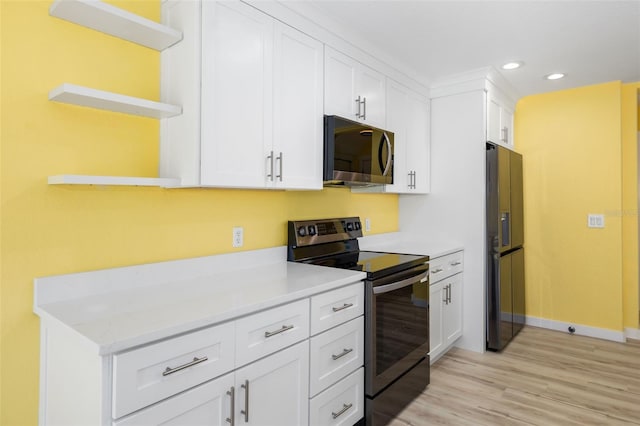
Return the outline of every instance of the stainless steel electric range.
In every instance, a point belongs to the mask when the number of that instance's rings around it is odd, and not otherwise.
[[[362,237],[361,223],[358,217],[288,221],[288,260],[325,266],[365,271],[367,276],[364,282],[365,293],[365,420],[367,425],[382,425],[387,423],[427,387],[429,380],[429,307],[428,256],[391,253],[359,250],[358,237]]]

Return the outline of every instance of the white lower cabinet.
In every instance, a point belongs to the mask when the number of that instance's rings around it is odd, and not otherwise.
[[[310,402],[310,411],[309,422],[310,426],[337,425],[352,425],[359,421],[364,415],[364,367],[360,368],[328,389],[313,398]]]
[[[362,282],[351,285],[315,296],[311,298],[311,314],[310,363],[309,370],[310,378],[309,425],[353,425],[364,417],[364,298],[364,286]]]
[[[361,316],[343,325],[330,330],[317,336],[312,337],[310,343],[310,396],[315,395],[364,364],[364,320]]]
[[[430,362],[433,363],[449,349],[462,334],[462,303],[463,267],[462,258],[464,252],[460,251],[455,253],[430,260],[430,293],[429,297],[430,303],[430,325],[429,329],[430,335]]]
[[[199,425],[221,426],[230,424],[231,412],[231,401],[234,383],[234,374],[230,373],[224,376],[190,390],[119,420],[114,422],[114,426],[128,426],[157,425],[176,426]]]
[[[308,408],[307,404],[309,384],[309,344],[307,340],[296,345],[253,363],[236,371],[235,400],[235,424],[263,426],[295,426],[308,424]]]
[[[307,421],[308,375],[309,344],[307,340],[248,365],[236,371],[187,391],[115,422],[115,426],[146,425],[167,425],[186,426],[238,424],[268,426],[304,425]]]
[[[190,332],[112,354],[100,355],[76,333],[55,323],[44,322],[42,333],[42,370],[44,379],[41,388],[40,425],[87,424],[125,426],[140,425],[159,425],[192,426],[208,425],[305,426],[310,422],[310,407],[317,411],[312,417],[314,424],[352,424],[363,417],[362,400],[364,383],[362,373],[353,374],[363,369],[363,283],[359,281],[339,288]],[[319,330],[310,338],[310,329]]]
[[[231,322],[149,345],[113,356],[113,417],[117,418],[149,405],[161,399],[166,398],[230,371],[234,369],[234,323]]]
[[[462,272],[444,279],[434,284],[430,285],[430,358],[432,363],[445,353],[462,334]]]

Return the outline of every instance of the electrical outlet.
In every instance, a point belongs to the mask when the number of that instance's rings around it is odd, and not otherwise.
[[[604,228],[605,226],[605,219],[603,214],[588,214],[588,227],[591,228]]]
[[[369,218],[365,218],[365,232],[370,232],[371,230],[371,225],[370,220]]]
[[[233,247],[242,247],[243,245],[243,227],[233,227],[233,236],[232,243]]]

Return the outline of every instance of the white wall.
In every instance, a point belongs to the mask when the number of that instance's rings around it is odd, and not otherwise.
[[[464,246],[463,329],[463,334],[456,346],[478,352],[485,352],[485,260],[485,111],[486,95],[483,89],[469,92],[433,99],[431,105],[431,193],[427,195],[401,195],[399,203],[399,230],[428,241],[449,241]]]

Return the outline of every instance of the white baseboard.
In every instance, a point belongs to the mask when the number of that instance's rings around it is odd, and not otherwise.
[[[640,329],[629,328],[625,328],[625,334],[626,338],[640,340]]]
[[[568,333],[568,327],[571,326],[575,328],[574,334],[618,342],[626,342],[626,332],[612,330],[588,326],[579,324],[575,324],[528,316],[526,316],[526,324],[537,327],[560,331]]]

